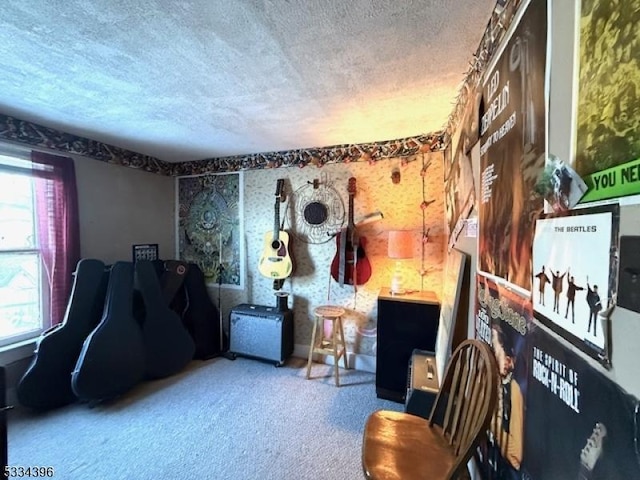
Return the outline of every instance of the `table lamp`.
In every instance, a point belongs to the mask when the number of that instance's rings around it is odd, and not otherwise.
[[[392,277],[390,290],[393,295],[401,295],[407,293],[403,286],[403,281],[400,260],[405,259],[413,258],[413,238],[412,231],[408,230],[391,230],[388,236],[388,257],[396,260],[395,269]]]

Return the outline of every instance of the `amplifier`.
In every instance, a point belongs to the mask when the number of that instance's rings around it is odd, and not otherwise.
[[[405,412],[429,419],[431,410],[439,390],[439,385],[435,355],[432,351],[414,349],[411,356],[408,369],[407,390],[405,405]]]
[[[275,362],[275,366],[281,366],[288,357],[292,354],[294,345],[293,324],[293,312],[289,310],[282,310],[274,307],[246,304],[241,304],[231,309],[229,326],[230,346],[229,350],[233,354]]]

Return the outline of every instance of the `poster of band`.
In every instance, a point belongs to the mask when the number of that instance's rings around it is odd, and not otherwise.
[[[531,0],[518,15],[511,27],[512,31],[497,53],[495,63],[489,66],[483,80],[483,96],[480,108],[480,156],[479,243],[478,267],[480,271],[506,282],[528,293],[531,288],[531,246],[534,224],[532,220],[543,208],[543,199],[534,193],[536,182],[545,165],[546,112],[545,101],[547,33],[547,0]]]
[[[241,231],[240,204],[242,197],[242,181],[240,173],[183,177],[177,178],[177,201],[178,205],[177,226],[178,259],[197,264],[203,272],[207,284],[219,284],[234,288],[243,288],[243,235]]]
[[[617,280],[617,252],[619,220],[619,205],[606,205],[598,207],[573,210],[564,216],[548,215],[537,220],[533,245],[534,284],[533,299],[534,317],[557,333],[605,365],[609,364],[608,343],[608,320],[603,314],[613,303]]]
[[[638,449],[638,401],[557,340],[540,327],[532,327],[528,336],[530,365],[526,405],[524,460],[520,478],[527,480],[560,480],[573,479],[596,480],[624,480],[640,478],[640,458]]]
[[[640,193],[640,100],[640,39],[637,33],[637,26],[640,21],[640,0],[628,0],[622,3],[602,0],[581,0],[579,39],[579,71],[576,120],[575,170],[586,182],[589,188],[582,202],[614,198]]]
[[[475,323],[476,337],[483,340],[491,345],[497,361],[500,379],[498,407],[492,420],[487,441],[482,443],[478,450],[481,470],[485,480],[500,480],[518,478],[524,456],[525,404],[530,367],[527,343],[527,334],[532,322],[531,302],[512,290],[481,275],[476,275]]]

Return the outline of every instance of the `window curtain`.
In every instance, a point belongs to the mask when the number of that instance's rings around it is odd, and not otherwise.
[[[78,206],[75,170],[73,160],[69,158],[33,151],[31,157],[33,175],[35,180],[35,189],[37,220],[37,237],[44,268],[48,279],[51,325],[59,324],[64,317],[73,282],[72,275],[80,258]]]

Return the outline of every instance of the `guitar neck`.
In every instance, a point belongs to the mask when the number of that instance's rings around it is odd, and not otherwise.
[[[351,230],[355,227],[354,216],[354,196],[353,194],[349,194],[349,200],[348,221],[348,226]]]
[[[275,240],[279,239],[280,221],[280,214],[279,216],[280,208],[280,199],[281,198],[277,197],[275,202],[274,213],[275,211],[274,217],[273,238]]]

